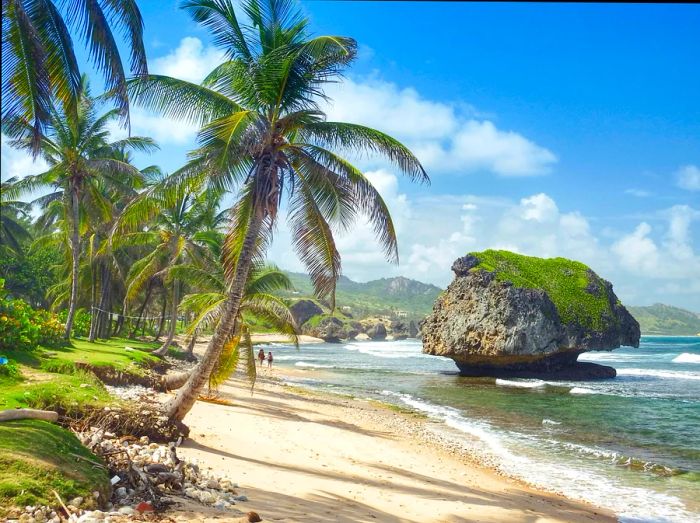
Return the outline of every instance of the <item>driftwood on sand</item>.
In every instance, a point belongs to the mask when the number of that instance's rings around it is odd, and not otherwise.
[[[0,411],[0,422],[23,419],[36,419],[54,422],[58,421],[58,413],[54,411],[39,410],[33,409],[26,409],[11,409]]]

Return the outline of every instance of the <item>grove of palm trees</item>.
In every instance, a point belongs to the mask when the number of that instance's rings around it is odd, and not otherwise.
[[[370,154],[383,157],[413,181],[428,182],[427,174],[411,151],[391,136],[366,126],[328,120],[321,109],[327,84],[338,81],[356,58],[358,44],[348,36],[315,36],[298,5],[290,0],[248,0],[238,5],[228,0],[186,0],[180,5],[210,36],[225,58],[199,83],[149,73],[142,40],[147,33],[136,1],[86,2],[3,0],[2,133],[9,147],[23,151],[47,168],[39,174],[13,177],[2,182],[2,319],[0,348],[8,354],[0,376],[10,386],[32,382],[27,365],[78,376],[93,372],[105,379],[104,365],[139,376],[132,365],[161,368],[160,357],[196,361],[184,372],[173,373],[153,385],[178,390],[157,409],[173,423],[181,423],[207,386],[209,395],[238,368],[244,368],[250,385],[255,382],[256,366],[251,335],[257,327],[284,335],[295,345],[300,331],[279,291],[292,289],[290,280],[265,257],[280,220],[287,220],[295,252],[306,268],[318,297],[334,306],[335,285],[342,271],[335,235],[349,230],[359,218],[368,219],[389,262],[398,260],[397,239],[388,207],[365,174],[344,155]],[[137,107],[200,128],[186,163],[170,174],[142,160],[159,147],[155,139],[129,133],[130,111]],[[55,399],[35,401],[32,389],[19,399],[8,396],[4,408],[20,408],[13,416],[46,419],[44,412],[57,412],[65,426],[74,427],[81,416],[88,420],[104,401],[104,393],[89,400],[70,398],[70,382],[41,394]],[[117,33],[122,36],[130,57],[130,72],[123,64]],[[75,52],[85,42],[90,62],[82,65]],[[205,340],[206,349],[196,357],[193,350],[198,339]],[[67,352],[71,356],[62,364],[45,363]],[[99,70],[101,77],[89,79],[89,69]],[[126,351],[146,352],[136,359]]]

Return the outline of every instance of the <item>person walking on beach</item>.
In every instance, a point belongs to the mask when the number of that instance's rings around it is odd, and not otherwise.
[[[272,352],[268,352],[267,360],[268,362],[268,368],[270,368],[272,367],[273,357]]]
[[[265,359],[265,354],[263,349],[261,348],[258,353],[258,358],[261,368],[263,365],[263,363]]]

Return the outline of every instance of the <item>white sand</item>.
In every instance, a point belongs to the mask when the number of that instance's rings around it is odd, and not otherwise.
[[[616,520],[606,511],[558,496],[536,491],[445,451],[419,437],[421,424],[428,421],[390,410],[368,402],[300,391],[261,377],[253,395],[246,383],[228,382],[221,390],[222,398],[231,402],[231,407],[199,401],[185,421],[191,428],[190,437],[178,452],[185,457],[198,459],[200,466],[211,467],[213,473],[238,482],[249,501],[236,505],[242,512],[257,511],[265,521],[360,522],[523,522],[534,523],[557,522],[611,522]],[[242,521],[222,513],[204,512],[191,505],[185,510],[168,514],[179,521]],[[261,373],[270,376],[282,372],[275,369]]]

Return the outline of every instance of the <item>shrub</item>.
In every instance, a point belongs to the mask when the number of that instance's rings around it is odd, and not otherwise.
[[[65,345],[64,333],[65,329],[64,324],[59,321],[58,317],[54,314],[44,310],[36,310],[34,317],[34,322],[39,326],[38,344],[47,347],[59,347]]]
[[[72,337],[88,337],[91,323],[91,314],[84,309],[81,308],[76,310],[72,330]],[[58,319],[64,324],[66,322],[68,311],[65,309],[58,313]]]
[[[4,364],[0,363],[0,377],[6,377],[15,380],[20,379],[21,375],[19,368],[13,360],[8,360],[8,362]],[[0,356],[0,360],[5,359],[5,356]]]
[[[26,351],[35,349],[39,344],[51,347],[57,347],[64,344],[63,335],[63,326],[59,321],[56,315],[43,310],[35,310],[23,300],[10,298],[4,290],[4,281],[0,279],[0,351],[11,350]]]
[[[0,294],[0,350],[33,350],[37,346],[39,335],[39,326],[33,322],[34,310],[22,300],[14,300]]]

